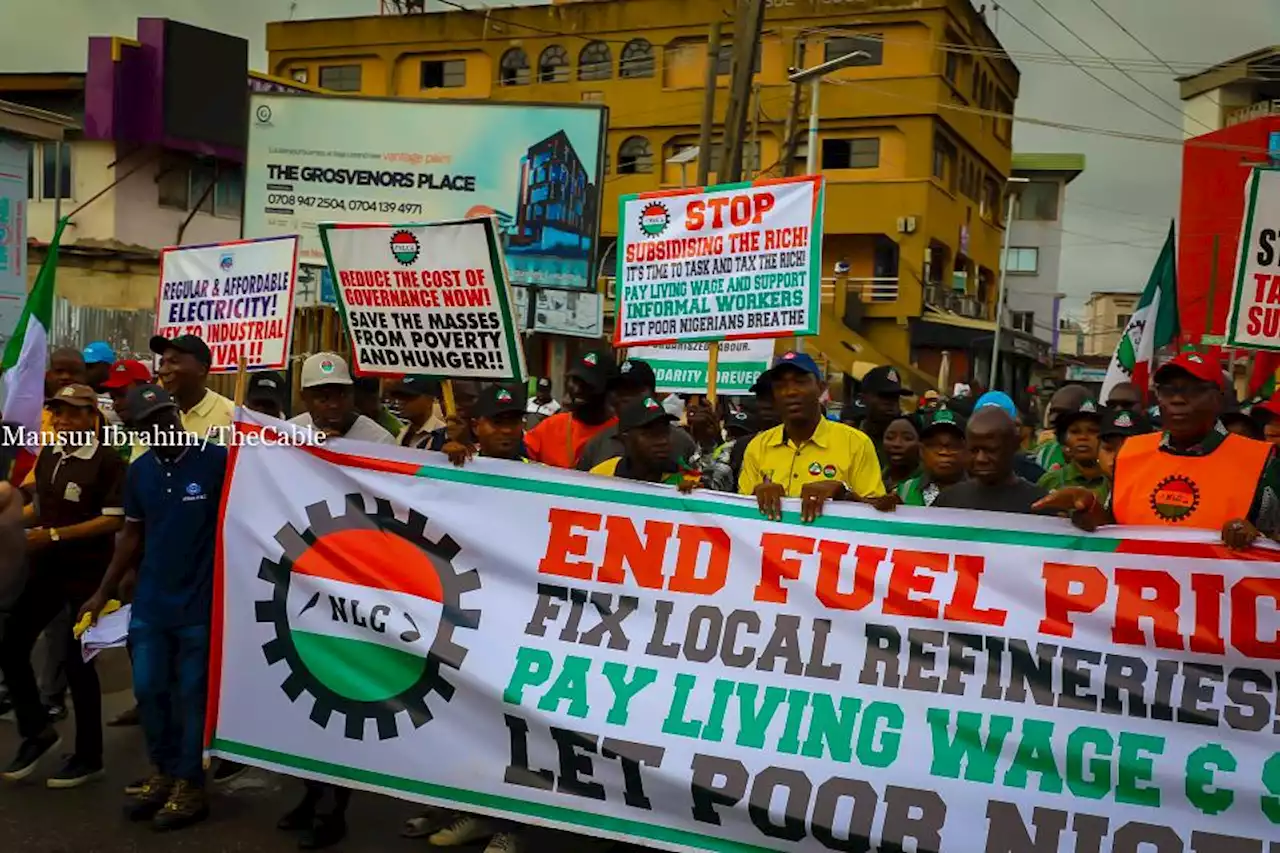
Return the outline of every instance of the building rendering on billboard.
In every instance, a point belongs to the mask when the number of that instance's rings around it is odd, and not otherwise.
[[[488,215],[498,219],[513,284],[593,291],[605,109],[596,105],[537,106],[520,104],[413,101],[255,93],[251,97],[249,145],[246,163],[244,233],[251,238],[297,233],[302,236],[301,262],[320,265],[325,263],[316,225],[321,222],[434,221]]]

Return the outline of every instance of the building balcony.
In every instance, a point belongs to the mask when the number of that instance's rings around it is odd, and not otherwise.
[[[869,278],[834,277],[821,279],[821,301],[824,306],[846,301],[851,299],[865,303],[896,302],[899,296],[899,280],[895,278]]]
[[[927,285],[925,289],[925,300],[926,304],[940,311],[954,314],[969,319],[987,321],[994,321],[994,306],[974,295],[939,285]]]

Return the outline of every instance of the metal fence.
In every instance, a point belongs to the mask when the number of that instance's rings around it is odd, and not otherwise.
[[[148,309],[126,310],[76,306],[61,297],[55,300],[51,348],[68,347],[81,349],[90,342],[105,341],[111,345],[118,358],[135,358],[149,363],[151,359],[149,341],[155,330],[154,310]]]

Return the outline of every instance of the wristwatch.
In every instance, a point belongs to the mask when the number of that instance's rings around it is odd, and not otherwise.
[[[60,542],[60,536],[57,528],[49,528],[48,531],[50,540],[53,542]]]

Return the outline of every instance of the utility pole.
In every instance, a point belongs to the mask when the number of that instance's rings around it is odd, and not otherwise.
[[[743,145],[755,66],[763,25],[765,0],[739,0],[733,46],[734,50],[731,74],[730,95],[725,124],[725,140],[722,169],[718,176],[718,183],[738,182],[742,178]]]
[[[717,69],[721,40],[722,22],[716,19],[710,26],[707,53],[707,61],[704,84],[705,94],[699,134],[699,156],[697,178],[698,186],[706,186],[709,181],[709,177],[712,154],[712,147],[711,143],[717,90]]]
[[[752,95],[753,106],[751,120],[751,148],[754,166],[749,170],[748,177],[753,179],[758,176],[763,167],[760,154],[759,133],[759,128],[761,117],[761,90],[759,84],[754,84]]]
[[[780,158],[781,175],[785,177],[790,175],[790,171],[797,149],[797,132],[802,83],[792,82],[790,101],[784,127],[782,154]],[[806,46],[805,35],[801,34],[794,40],[792,68],[799,69],[804,66]]]

